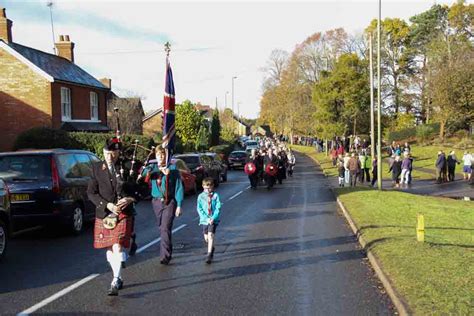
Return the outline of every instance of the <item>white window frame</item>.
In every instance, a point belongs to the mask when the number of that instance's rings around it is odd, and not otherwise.
[[[72,114],[71,93],[71,89],[66,87],[61,87],[61,116],[63,121],[67,121],[72,119]]]
[[[90,91],[90,106],[91,120],[94,121],[98,121],[99,119],[99,108],[98,95],[97,93],[92,91],[91,93]]]

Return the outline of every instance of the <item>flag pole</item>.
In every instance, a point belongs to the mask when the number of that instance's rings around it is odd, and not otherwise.
[[[171,50],[171,45],[168,41],[164,44],[166,55],[165,67],[166,77],[168,76],[169,59],[169,55]],[[170,158],[172,154],[171,151],[169,144],[170,140],[169,138],[167,142],[163,141],[162,147],[163,146],[164,147],[166,155],[166,166],[168,169],[170,160]],[[163,110],[165,121],[168,113],[165,113],[165,106],[163,106]],[[166,122],[163,122],[163,125],[166,126]],[[165,135],[163,132],[163,137],[165,137]]]

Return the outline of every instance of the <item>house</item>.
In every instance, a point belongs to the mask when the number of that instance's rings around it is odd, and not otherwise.
[[[197,103],[195,106],[196,110],[199,111],[200,115],[206,120],[210,123],[211,122],[212,122],[213,111],[211,107],[212,106],[204,105]]]
[[[250,126],[241,119],[237,117],[235,115],[233,116],[234,126],[235,126],[234,131],[237,135],[241,136],[245,136],[250,134],[251,131]]]
[[[111,79],[105,78],[99,79],[104,85],[110,89],[107,99],[107,126],[113,131],[117,131],[117,124],[120,124],[120,130],[122,134],[130,134],[143,135],[143,119],[145,115],[141,101],[141,99],[137,97],[129,97],[121,98],[112,91],[111,83]]]
[[[98,80],[74,63],[74,44],[68,35],[61,35],[56,45],[57,55],[51,54],[13,42],[12,26],[13,22],[7,18],[5,9],[0,7],[0,110],[2,114],[0,118],[0,151],[10,150],[17,136],[24,131],[37,126],[41,126],[70,131],[86,131],[99,132],[108,131],[106,105],[109,89]]]
[[[153,137],[157,135],[158,134],[162,134],[163,128],[162,124],[163,120],[162,112],[162,108],[159,108],[159,109],[149,112],[145,115],[142,121],[143,125],[143,134],[146,136]]]

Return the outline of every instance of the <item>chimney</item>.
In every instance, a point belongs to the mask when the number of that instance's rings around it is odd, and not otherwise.
[[[100,79],[99,79],[102,84],[108,88],[111,89],[111,79],[107,78],[102,78]]]
[[[55,44],[57,51],[58,56],[65,58],[74,63],[74,48],[75,44],[74,43],[70,41],[69,35],[60,35],[59,40],[59,42],[55,43]]]
[[[11,32],[12,26],[12,21],[7,18],[6,13],[6,9],[4,8],[0,8],[0,40],[4,40],[7,44],[12,42],[12,30]]]

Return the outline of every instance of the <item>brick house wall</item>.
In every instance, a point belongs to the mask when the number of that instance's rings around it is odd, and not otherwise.
[[[0,151],[6,151],[11,150],[17,135],[34,126],[44,126],[51,127],[52,123],[51,118],[51,87],[50,82],[32,70],[27,66],[4,50],[0,48],[0,88]]]
[[[143,135],[151,137],[155,136],[158,133],[162,133],[162,120],[161,113],[160,113],[143,122]]]
[[[51,84],[52,98],[52,128],[60,128],[62,123],[61,118],[61,87],[68,87],[71,91],[71,108],[72,112],[71,119],[76,120],[91,120],[90,92],[96,92],[98,96],[99,106],[99,119],[103,125],[107,125],[106,102],[107,91],[92,88],[94,87],[88,87],[59,82],[55,82]]]

